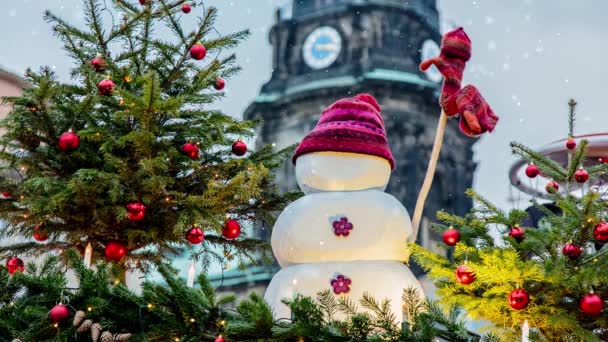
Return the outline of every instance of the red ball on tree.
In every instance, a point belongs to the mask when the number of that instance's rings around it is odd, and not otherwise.
[[[573,260],[579,258],[581,254],[581,247],[577,246],[571,242],[567,242],[564,246],[562,250],[564,256],[566,256],[569,258]]]
[[[573,138],[569,138],[566,143],[566,145],[567,149],[571,150],[575,149],[577,145],[575,140]]]
[[[190,13],[191,11],[191,7],[188,3],[184,3],[181,8],[182,12],[186,14]]]
[[[196,159],[199,157],[199,153],[200,149],[199,148],[196,144],[190,142],[186,143],[182,146],[182,152],[191,159]]]
[[[574,175],[575,180],[579,183],[584,183],[589,179],[589,175],[587,171],[585,169],[581,168],[577,170]]]
[[[105,71],[106,69],[106,64],[102,57],[98,55],[92,61],[91,59],[91,64],[94,69],[97,73],[101,73]]]
[[[247,147],[246,143],[239,139],[240,140],[235,141],[232,146],[232,153],[237,156],[241,156],[245,155],[247,151]]]
[[[594,238],[597,242],[604,243],[608,242],[608,223],[606,222],[600,222],[600,223],[596,225],[593,232],[594,236]]]
[[[513,226],[509,232],[509,236],[519,242],[523,241],[525,236],[525,230],[522,228],[518,226],[515,226],[514,228]]]
[[[23,272],[25,268],[24,261],[17,257],[13,257],[9,259],[8,259],[6,263],[6,266],[10,275],[18,271],[19,272]]]
[[[553,181],[549,181],[546,186],[545,189],[548,193],[553,194],[558,192],[559,190],[559,185],[557,182]]]
[[[223,78],[219,77],[215,80],[213,87],[214,86],[215,89],[219,91],[224,89],[225,85],[225,81]]]
[[[239,222],[231,219],[226,221],[225,225],[222,230],[222,235],[227,239],[236,239],[239,235],[240,237],[241,229]]]
[[[107,78],[106,78],[99,83],[97,87],[98,89],[99,94],[103,96],[108,96],[112,95],[115,84],[111,79]]]
[[[142,203],[138,201],[134,201],[136,202],[131,202],[126,205],[127,214],[127,218],[130,220],[135,221],[139,221],[144,219],[145,217],[146,206]]]
[[[106,258],[112,261],[118,262],[119,261],[126,255],[127,251],[127,247],[121,242],[114,240],[107,242],[105,249],[105,254]]]
[[[206,55],[206,47],[199,42],[197,43],[191,47],[190,52],[191,57],[196,60],[202,60]]]
[[[8,192],[6,191],[4,191],[1,193],[3,198],[6,199],[12,199],[12,195]]]
[[[443,240],[447,245],[452,246],[456,245],[459,241],[460,239],[460,235],[458,231],[452,227],[451,227],[443,233]]]
[[[189,242],[193,244],[197,244],[201,243],[204,239],[204,231],[200,228],[196,226],[193,226],[187,231],[186,238]]]
[[[68,307],[62,304],[56,304],[49,312],[49,316],[53,322],[59,323],[65,320],[69,317],[69,311]]]
[[[34,231],[33,236],[36,241],[42,242],[47,240],[49,236],[48,235],[44,230],[44,226],[42,225],[37,225],[34,229]]]
[[[214,339],[214,342],[225,342],[225,339],[220,335],[218,336]]]
[[[72,151],[78,148],[80,143],[80,139],[78,135],[70,130],[71,131],[65,132],[59,137],[58,144],[58,146],[61,151],[67,152]]]
[[[476,277],[474,272],[472,268],[465,264],[463,265],[459,265],[456,270],[456,277],[459,283],[466,285],[473,283]]]
[[[140,5],[146,5],[148,0],[139,0]]]
[[[580,308],[583,313],[589,316],[596,316],[600,315],[604,305],[601,297],[593,293],[589,293],[582,298],[580,304]]]
[[[509,303],[512,308],[516,310],[520,310],[524,309],[528,306],[529,302],[529,296],[527,292],[523,289],[515,289],[510,293],[509,298]]]
[[[535,165],[533,164],[531,164],[527,166],[525,170],[526,175],[530,178],[534,178],[538,176],[540,172],[539,168]]]

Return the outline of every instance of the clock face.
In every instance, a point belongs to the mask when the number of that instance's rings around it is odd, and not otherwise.
[[[330,66],[338,57],[341,50],[342,40],[340,35],[336,29],[328,26],[324,26],[316,29],[309,34],[305,40],[303,47],[303,57],[306,64],[313,69],[321,69]]]
[[[421,56],[421,62],[427,60],[431,58],[439,55],[440,49],[436,42],[432,40],[428,39],[428,40],[424,41],[420,50]],[[425,71],[425,74],[428,79],[434,82],[439,82],[442,80],[443,76],[433,64],[430,68]]]

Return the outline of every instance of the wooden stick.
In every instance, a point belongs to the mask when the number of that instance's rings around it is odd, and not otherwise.
[[[433,147],[429,163],[423,183],[417,199],[412,221],[413,229],[412,242],[416,241],[418,234],[425,202],[432,185],[433,180],[438,160],[443,142],[444,133],[448,118],[444,111],[442,110],[438,123]]]

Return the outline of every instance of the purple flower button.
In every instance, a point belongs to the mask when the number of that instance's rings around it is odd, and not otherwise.
[[[341,274],[336,277],[336,279],[331,280],[331,285],[333,288],[333,292],[336,294],[348,293],[350,290],[350,286],[352,282],[351,279]]]
[[[334,230],[334,234],[337,236],[348,236],[350,232],[353,228],[353,224],[349,222],[347,218],[343,217],[338,220],[334,221],[332,225]]]

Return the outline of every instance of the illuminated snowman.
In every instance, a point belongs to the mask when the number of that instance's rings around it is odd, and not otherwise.
[[[282,268],[273,278],[265,294],[265,299],[273,309],[276,318],[290,318],[289,308],[280,301],[284,298],[292,298],[297,294],[315,297],[319,291],[330,290],[337,296],[349,296],[356,302],[367,292],[379,300],[389,299],[397,319],[402,320],[402,293],[404,288],[413,287],[423,293],[421,286],[410,270],[403,263],[407,255],[406,244],[412,233],[411,221],[406,210],[398,200],[384,191],[389,180],[394,161],[387,140],[379,105],[371,95],[361,94],[353,98],[339,100],[324,110],[317,125],[301,142],[293,156],[298,184],[306,195],[289,205],[279,217],[274,227],[271,241],[274,254]]]

